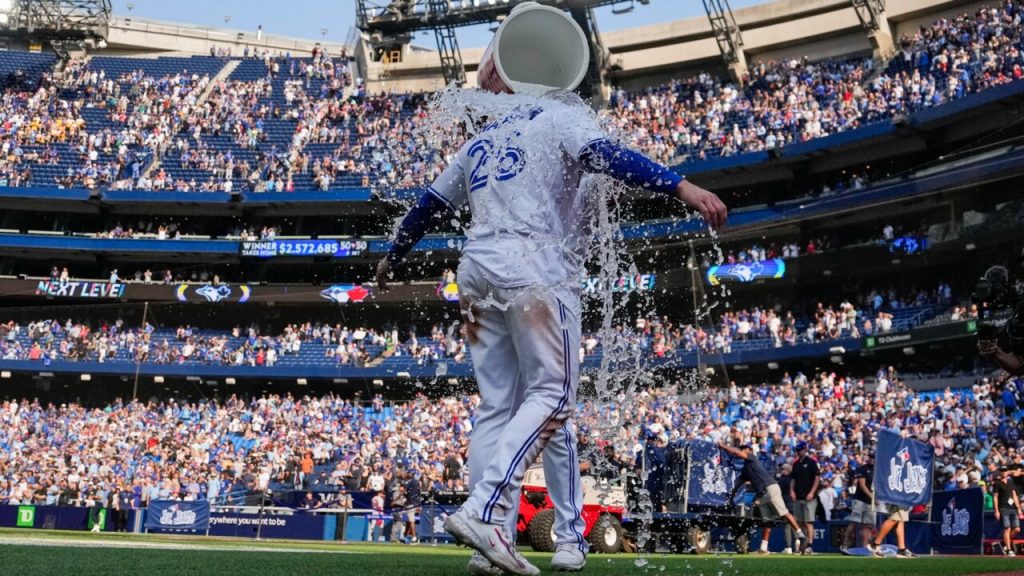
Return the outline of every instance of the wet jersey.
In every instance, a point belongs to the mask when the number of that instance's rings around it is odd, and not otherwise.
[[[581,155],[589,143],[606,138],[587,113],[555,101],[539,100],[535,106],[520,106],[503,119],[487,126],[461,148],[455,159],[430,188],[454,210],[468,203],[473,216],[462,254],[474,262],[492,285],[507,288],[540,285],[548,287],[566,287],[578,292],[583,257],[581,247],[587,245],[583,235],[590,234],[583,215],[587,201],[586,192],[579,187],[582,172]]]

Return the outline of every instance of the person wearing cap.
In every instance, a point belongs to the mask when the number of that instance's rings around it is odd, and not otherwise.
[[[789,513],[792,514],[793,510],[793,503],[790,497],[790,485],[792,481],[791,475],[792,471],[792,464],[788,462],[784,462],[779,466],[779,470],[776,476],[780,491]],[[784,527],[785,546],[783,550],[783,554],[792,554],[795,532],[792,526],[787,522]]]
[[[848,548],[851,543],[855,546],[866,544],[869,540],[871,530],[874,526],[876,520],[873,503],[874,452],[869,452],[862,457],[862,462],[850,470],[850,482],[853,494],[850,514],[848,518],[849,523],[844,530],[843,537],[844,548]]]
[[[540,571],[521,555],[514,544],[520,487],[527,469],[544,452],[545,477],[556,512],[554,569],[574,571],[584,568],[588,546],[583,534],[581,483],[573,417],[579,380],[579,351],[581,336],[581,278],[591,236],[586,209],[599,195],[595,178],[604,175],[630,186],[665,194],[669,203],[682,203],[696,209],[712,229],[724,226],[728,209],[717,196],[612,139],[600,129],[592,112],[573,91],[583,79],[589,59],[586,35],[561,10],[525,1],[517,5],[497,30],[494,59],[485,54],[477,80],[489,92],[512,92],[515,96],[483,98],[481,108],[470,112],[467,142],[401,222],[387,256],[378,263],[376,278],[379,289],[386,290],[393,271],[432,226],[468,212],[470,220],[458,270],[460,307],[481,399],[469,449],[470,498],[445,520],[445,528],[459,542],[477,550],[468,568],[473,574],[488,575],[498,570],[529,576]],[[542,55],[506,70],[497,55],[510,30],[524,30],[524,21],[559,24],[567,44],[579,38],[579,75],[570,77],[547,65]],[[550,69],[552,76],[530,76]],[[535,41],[535,53],[545,49]],[[547,54],[552,59],[567,55]]]
[[[817,461],[809,455],[808,444],[804,441],[799,441],[795,447],[797,458],[793,464],[792,481],[790,487],[790,494],[794,507],[794,516],[802,529],[808,536],[804,543],[800,553],[805,555],[813,553],[812,549],[815,517],[817,510],[817,496],[820,483],[820,471]]]
[[[1020,499],[1013,481],[1012,474],[1009,470],[1001,470],[998,474],[993,491],[993,507],[996,520],[1001,522],[1002,529],[1003,553],[1009,556],[1015,556],[1015,550],[1013,544],[1013,539],[1020,531],[1020,518],[1022,514]]]
[[[787,508],[778,481],[764,469],[750,445],[746,445],[736,448],[720,442],[718,446],[728,454],[743,459],[743,468],[733,489],[733,495],[745,484],[750,483],[756,494],[756,501],[759,505],[763,522],[760,549],[754,553],[769,554],[768,545],[772,528],[772,521],[780,518],[785,519],[789,526],[795,531],[798,549],[801,542],[806,541],[807,537],[794,517]]]

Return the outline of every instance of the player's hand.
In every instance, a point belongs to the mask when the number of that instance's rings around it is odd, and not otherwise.
[[[709,226],[717,230],[726,224],[728,209],[716,194],[695,185],[687,180],[682,180],[676,190],[676,197],[687,205],[700,213]]]
[[[998,507],[994,512],[994,516],[996,520],[1000,520],[1000,513],[998,509]]]
[[[376,270],[376,280],[378,288],[382,291],[385,291],[389,289],[387,282],[391,274],[391,266],[389,261],[385,256],[378,264]]]

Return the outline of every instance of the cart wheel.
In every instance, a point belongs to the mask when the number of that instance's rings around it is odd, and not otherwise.
[[[553,527],[555,518],[555,511],[552,509],[546,509],[537,513],[531,521],[528,527],[528,532],[531,545],[534,551],[543,552],[554,552],[555,548]]]
[[[737,554],[749,554],[750,539],[748,534],[744,533],[736,537],[734,541],[735,548]]]
[[[616,554],[622,551],[623,543],[623,529],[621,523],[618,518],[611,514],[602,514],[592,528],[588,536],[591,550],[599,553],[612,554]]]
[[[687,541],[695,554],[703,554],[708,552],[710,548],[711,542],[710,532],[702,527],[694,525],[687,530]]]

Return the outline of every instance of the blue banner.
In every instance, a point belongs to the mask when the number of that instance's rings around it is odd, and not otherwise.
[[[446,543],[454,541],[452,537],[446,532],[443,525],[448,516],[458,510],[458,506],[436,505],[427,505],[420,508],[419,519],[416,529],[418,539],[425,542],[442,542]]]
[[[692,441],[689,445],[689,454],[690,462],[687,501],[690,506],[726,507],[729,503],[729,496],[735,484],[738,474],[736,468],[732,465],[731,458],[713,443],[702,441]]]
[[[984,519],[983,515],[984,497],[981,487],[962,490],[935,492],[931,513],[932,547],[936,552],[944,554],[980,554],[982,549],[984,528]]]
[[[874,480],[875,497],[877,501],[906,508],[930,504],[932,493],[934,451],[932,446],[915,440],[901,437],[899,433],[883,428],[878,434]]]
[[[784,277],[786,270],[786,265],[783,259],[772,259],[763,261],[750,263],[725,264],[712,266],[706,273],[706,279],[710,285],[716,286],[726,281],[746,283],[752,282],[757,279],[780,279]]]
[[[145,526],[146,530],[205,531],[210,527],[210,506],[208,501],[195,501],[189,502],[181,501],[160,500],[150,502],[146,516]]]

